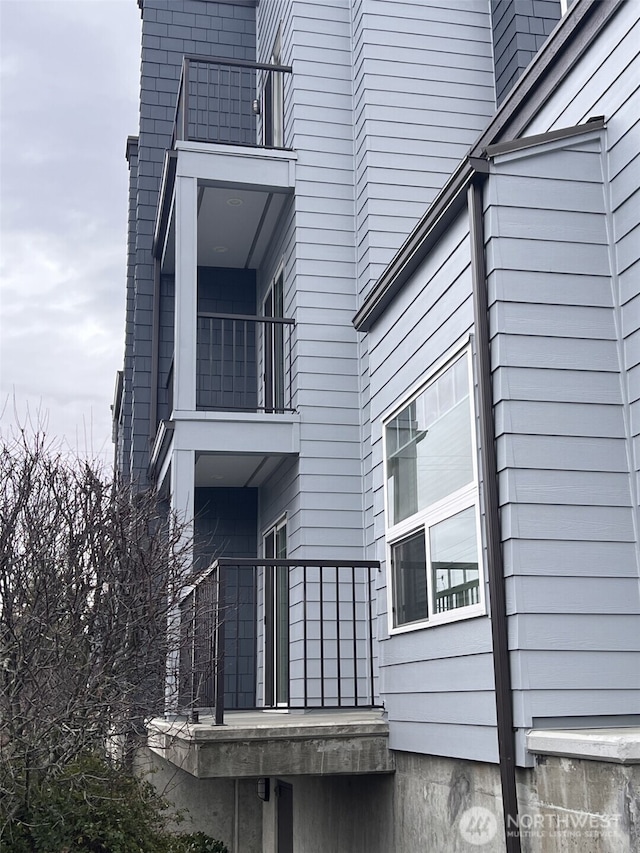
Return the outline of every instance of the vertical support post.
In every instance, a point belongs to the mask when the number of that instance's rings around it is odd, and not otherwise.
[[[192,568],[193,560],[194,479],[195,473],[195,452],[188,450],[174,450],[172,454],[171,469],[171,509],[177,523],[182,525],[181,535],[177,546],[183,557],[185,574]],[[177,713],[179,698],[179,673],[181,632],[180,627],[180,608],[177,600],[180,585],[179,578],[173,580],[175,588],[169,592],[174,600],[168,611],[167,620],[168,647],[165,692],[165,713]]]
[[[351,566],[351,582],[352,589],[351,593],[352,607],[353,642],[354,679],[354,705],[358,707],[358,683],[357,662],[358,658],[357,653],[357,619],[356,596],[355,567]]]
[[[175,219],[176,227],[175,242],[175,343],[174,382],[174,410],[195,411],[196,405],[197,280],[197,178],[178,176],[175,183]]]

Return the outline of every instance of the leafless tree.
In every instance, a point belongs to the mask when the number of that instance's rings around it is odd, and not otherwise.
[[[4,821],[29,804],[31,794],[66,763],[83,753],[104,749],[105,743],[120,743],[127,758],[142,730],[144,718],[163,711],[168,622],[176,611],[176,598],[188,563],[189,543],[183,526],[171,519],[155,495],[118,485],[94,464],[73,458],[38,434],[31,435],[22,430],[0,444],[0,800]]]

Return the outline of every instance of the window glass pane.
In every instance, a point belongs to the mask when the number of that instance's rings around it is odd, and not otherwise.
[[[473,478],[471,426],[467,359],[463,356],[449,368],[386,426],[387,457],[388,512],[391,526],[451,494],[471,482]]]
[[[479,599],[479,580],[475,509],[471,507],[431,527],[429,532],[430,538],[431,568],[433,574],[434,608],[436,614],[477,603]]]
[[[391,546],[394,601],[394,626],[400,625],[428,618],[425,535],[423,530]]]

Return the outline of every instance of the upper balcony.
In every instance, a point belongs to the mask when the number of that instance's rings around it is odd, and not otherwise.
[[[286,148],[284,121],[284,102],[285,78],[291,74],[292,67],[197,56],[185,56],[179,87],[173,142],[184,141],[272,148]]]
[[[177,101],[171,149],[166,152],[154,236],[154,255],[161,260],[162,273],[175,273],[177,216],[175,197],[176,182],[180,177],[196,179],[198,188],[197,266],[260,269],[283,210],[294,189],[296,155],[288,146],[285,119],[286,80],[291,77],[291,67],[187,55],[184,59]]]
[[[256,286],[294,192],[296,154],[285,146],[285,103],[291,71],[289,67],[188,55],[184,60],[177,101],[172,147],[166,152],[154,231],[153,252],[156,264],[156,358],[151,367],[155,399],[151,402],[152,442],[151,467],[160,483],[168,473],[173,451],[196,451],[198,469],[207,470],[219,485],[259,484],[282,458],[298,453],[298,418],[293,405],[292,373],[294,321],[284,316],[281,292],[272,284],[269,297],[264,294],[264,277]],[[196,485],[212,485],[213,479],[201,471]],[[253,280],[251,300],[245,294],[250,276]],[[176,293],[167,297],[166,282]]]

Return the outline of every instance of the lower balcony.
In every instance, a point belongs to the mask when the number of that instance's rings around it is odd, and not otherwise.
[[[218,559],[190,587],[181,604],[181,639],[177,714],[151,723],[149,745],[157,753],[197,777],[243,777],[304,774],[313,775],[393,772],[388,745],[388,730],[378,698],[377,659],[374,637],[376,563],[237,559]]]
[[[379,774],[395,772],[394,760],[388,746],[388,725],[381,709],[363,709],[359,711],[337,710],[321,712],[290,712],[286,714],[243,711],[230,712],[223,726],[216,725],[212,717],[204,715],[197,724],[182,721],[152,720],[148,730],[148,745],[152,751],[175,766],[197,778],[249,778],[295,776],[321,776]]]

